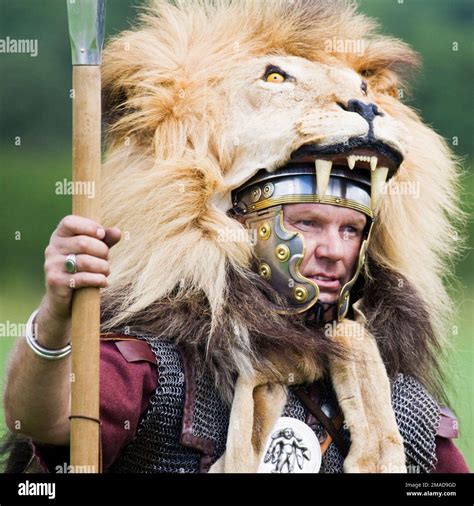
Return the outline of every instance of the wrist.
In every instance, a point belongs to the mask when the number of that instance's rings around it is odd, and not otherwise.
[[[60,317],[50,309],[48,302],[44,302],[40,307],[35,319],[34,326],[34,334],[38,344],[47,348],[55,349],[65,347],[70,341],[70,337],[71,317]]]
[[[58,296],[54,296],[47,292],[43,298],[40,305],[40,312],[50,320],[60,325],[64,325],[69,323],[71,319],[71,299],[68,304],[64,302],[64,297]]]

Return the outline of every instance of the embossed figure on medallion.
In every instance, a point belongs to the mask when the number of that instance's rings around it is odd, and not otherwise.
[[[287,473],[293,473],[295,468],[295,462],[301,471],[303,469],[304,459],[310,460],[311,456],[310,450],[302,444],[302,439],[296,436],[292,428],[286,428],[282,430],[279,430],[272,434],[272,440],[263,461],[267,464],[270,460],[275,466],[271,473],[283,473],[286,465]]]

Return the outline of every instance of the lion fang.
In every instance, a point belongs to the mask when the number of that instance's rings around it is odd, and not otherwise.
[[[371,172],[371,204],[372,210],[375,210],[380,200],[382,194],[383,188],[387,178],[388,172],[388,168],[384,167],[379,167],[372,171]]]
[[[331,172],[332,165],[332,161],[324,160],[318,160],[318,158],[315,162],[317,182],[317,190],[318,194],[321,198],[325,196]]]

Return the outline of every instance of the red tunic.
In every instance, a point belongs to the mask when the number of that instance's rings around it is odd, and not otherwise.
[[[102,449],[103,472],[118,458],[125,447],[133,439],[141,417],[147,410],[150,398],[156,389],[158,379],[155,358],[153,353],[145,341],[133,340],[101,340],[100,397],[101,439]],[[456,420],[449,410],[443,409],[440,426],[436,440],[436,455],[439,461],[433,473],[468,473],[469,469],[462,455],[452,441],[458,435]],[[58,458],[59,448],[48,445],[40,445],[35,443],[35,451],[45,471],[54,471],[54,465],[62,461]],[[63,462],[66,448],[63,448]]]

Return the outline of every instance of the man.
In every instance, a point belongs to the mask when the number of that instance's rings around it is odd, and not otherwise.
[[[204,374],[196,393],[201,396],[199,407],[201,417],[209,416],[203,403],[210,402],[212,415],[219,415],[213,421],[215,434],[206,434],[209,443],[214,443],[213,451],[203,451],[192,432],[186,435],[181,427],[184,413],[179,411],[180,400],[172,399],[169,392],[164,391],[159,380],[169,374],[173,382],[173,369],[166,370],[160,362],[172,351],[148,346],[151,342],[131,340],[129,333],[103,336],[101,355],[101,390],[102,450],[104,471],[207,471],[224,450],[229,410]],[[337,311],[342,289],[357,278],[361,245],[370,232],[371,217],[353,209],[357,202],[345,202],[348,207],[325,204],[300,203],[283,205],[283,226],[288,242],[303,237],[306,251],[299,268],[299,274],[316,284],[318,293],[317,304],[324,312],[310,308],[321,322],[332,321]],[[7,421],[12,429],[16,420],[22,420],[22,431],[36,440],[35,451],[43,468],[53,472],[64,469],[64,462],[68,461],[69,422],[68,385],[69,366],[68,359],[50,363],[37,358],[24,341],[19,341],[11,364],[6,399]],[[62,220],[52,237],[46,252],[45,271],[48,290],[38,317],[39,343],[58,349],[67,339],[69,315],[64,307],[71,292],[64,293],[66,284],[54,281],[68,276],[63,266],[66,253],[73,248],[77,251],[78,281],[89,279],[89,283],[104,283],[108,268],[108,250],[121,237],[118,229],[105,229],[83,218],[70,216]],[[317,434],[323,450],[323,471],[328,472],[342,472],[343,455],[347,452],[348,433],[341,425],[337,403],[327,381],[310,386],[314,400],[321,404],[322,420],[317,419],[300,398],[293,394],[285,412],[304,419]],[[259,184],[293,187],[288,178],[300,178],[311,191],[298,197],[309,200],[318,194],[314,169],[292,167],[272,174],[262,171]],[[455,434],[446,432],[448,413],[437,435],[436,454],[439,470],[446,472],[461,472],[467,470],[461,456],[447,436]],[[350,195],[350,174],[347,170],[338,172],[344,179],[333,175],[327,191],[330,196],[343,186],[346,196]],[[242,198],[236,212],[241,212],[248,188],[255,184],[255,180],[235,194]],[[268,262],[274,270],[279,260],[266,258],[262,252],[260,259]],[[369,182],[366,178],[367,190],[360,204],[368,203],[370,196]],[[413,459],[413,453],[407,452],[413,466],[419,466],[425,461]],[[244,218],[238,215],[241,222],[252,221],[252,215]],[[170,440],[175,446],[169,456]],[[291,194],[287,197],[293,199],[299,195]],[[186,382],[192,381],[187,372]]]
[[[451,439],[457,435],[454,417],[441,409],[436,398],[436,348],[443,291],[436,266],[439,249],[429,224],[449,230],[446,216],[456,208],[451,187],[455,171],[442,142],[397,100],[398,75],[393,69],[415,58],[406,46],[381,36],[368,54],[347,56],[324,49],[326,40],[369,37],[373,25],[344,2],[279,2],[154,3],[145,25],[114,40],[105,52],[103,74],[110,139],[108,158],[102,173],[104,226],[73,215],[62,219],[46,250],[45,268],[47,292],[39,311],[31,315],[26,341],[19,341],[11,359],[5,395],[6,419],[11,430],[31,437],[36,454],[51,471],[65,467],[69,437],[69,341],[71,286],[103,286],[101,361],[101,428],[103,469],[112,472],[258,472],[274,435],[291,430],[311,457],[300,462],[302,472],[419,472],[467,470]],[[419,201],[384,194],[384,184],[408,176],[423,179],[428,189]],[[427,296],[426,286],[437,287],[438,298]],[[425,245],[421,259],[415,242]],[[247,240],[234,240],[246,229]]]

